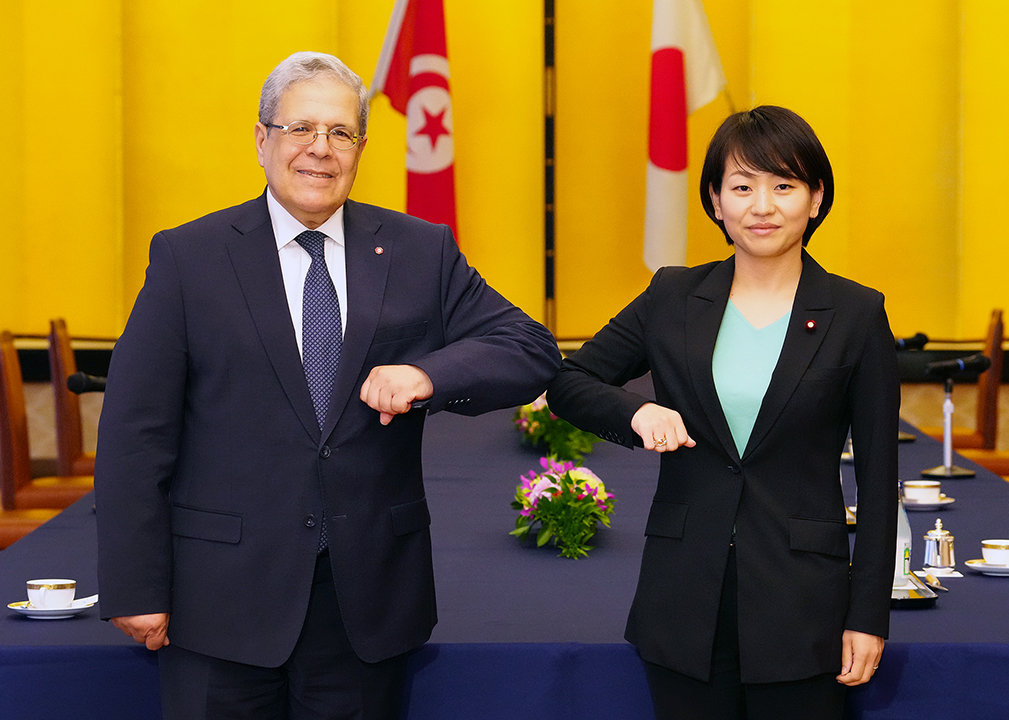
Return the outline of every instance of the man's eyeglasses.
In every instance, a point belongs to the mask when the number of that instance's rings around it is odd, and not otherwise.
[[[320,133],[313,124],[303,121],[296,121],[286,125],[279,125],[271,123],[265,123],[268,128],[275,128],[287,134],[292,141],[300,145],[309,145],[314,143]],[[349,150],[356,146],[360,139],[360,135],[343,126],[333,128],[326,133],[321,133],[328,136],[328,140],[331,147],[338,150]]]

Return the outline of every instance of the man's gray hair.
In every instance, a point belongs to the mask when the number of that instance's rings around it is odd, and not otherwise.
[[[312,80],[321,76],[336,79],[358,94],[359,106],[359,127],[358,132],[362,137],[366,134],[369,109],[369,100],[368,93],[361,78],[335,56],[323,53],[304,51],[294,53],[280,63],[269,75],[263,85],[259,107],[259,121],[265,125],[274,122],[281,98],[288,88],[297,83]]]

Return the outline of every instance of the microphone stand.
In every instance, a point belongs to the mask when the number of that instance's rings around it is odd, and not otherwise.
[[[953,378],[948,376],[945,380],[945,397],[943,405],[944,426],[943,441],[943,465],[921,471],[922,477],[941,478],[966,478],[976,476],[975,471],[952,465],[952,418],[954,410],[954,405],[952,400]]]

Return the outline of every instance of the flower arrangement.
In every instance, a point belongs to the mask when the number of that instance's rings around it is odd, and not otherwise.
[[[520,511],[512,534],[523,540],[531,534],[534,525],[541,524],[536,536],[537,547],[551,542],[559,547],[561,557],[576,558],[587,555],[592,546],[587,544],[593,537],[599,523],[609,528],[615,496],[606,490],[604,483],[592,472],[571,462],[559,462],[551,458],[543,457],[540,462],[543,470],[540,474],[530,470],[517,488],[512,507]]]
[[[553,414],[548,407],[545,395],[542,395],[532,403],[519,407],[514,416],[514,422],[521,433],[523,442],[542,449],[550,456],[566,461],[582,462],[584,454],[592,451],[594,443],[601,441],[592,433],[580,430],[567,421],[560,418]]]

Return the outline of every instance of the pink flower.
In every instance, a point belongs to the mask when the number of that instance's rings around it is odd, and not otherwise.
[[[541,497],[546,494],[551,490],[560,490],[559,486],[554,483],[548,478],[542,477],[533,485],[529,494],[529,498],[535,503]]]

